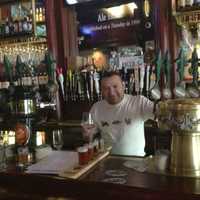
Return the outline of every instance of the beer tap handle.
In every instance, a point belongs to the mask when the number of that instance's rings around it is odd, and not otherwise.
[[[134,82],[135,82],[134,78],[134,74],[132,71],[130,75],[129,86],[129,93],[132,94],[133,94],[134,90]]]
[[[73,97],[73,101],[76,101],[77,97],[76,98],[76,93],[75,80],[75,75],[73,72],[72,77],[72,89]]]
[[[88,71],[84,71],[83,73],[84,85],[85,95],[86,99],[90,100],[89,90],[88,85],[87,72]]]
[[[80,74],[80,79],[81,93],[81,100],[85,101],[84,100],[86,99],[84,91],[85,91],[84,83],[85,84],[84,78],[82,74]]]
[[[135,78],[134,76],[135,84],[135,90],[136,94],[139,94],[140,89],[139,82],[139,68],[137,64],[134,66],[134,74]]]
[[[77,96],[77,98],[81,100],[81,86],[80,77],[79,73],[76,73],[76,84],[77,90],[76,88],[78,98]]]
[[[140,94],[142,94],[144,86],[144,81],[145,69],[143,65],[141,65],[139,69],[140,69]]]
[[[57,67],[56,71],[57,73],[58,78],[60,85],[63,98],[65,101],[65,97],[64,84],[64,80],[63,71],[61,67]]]
[[[199,65],[198,61],[199,61],[197,53],[197,49],[195,47],[192,53],[191,64],[192,74],[193,80],[192,82],[193,86],[199,87],[198,86],[198,63]]]
[[[73,100],[72,99],[72,71],[70,70],[68,70],[68,89],[69,89],[68,93],[69,99]]]
[[[74,88],[75,100],[79,100],[80,95],[79,94],[79,86],[78,84],[79,80],[78,82],[79,76],[78,78],[78,74],[77,70],[74,74]]]
[[[145,88],[146,92],[146,96],[149,97],[149,93],[150,83],[150,66],[151,65],[147,64],[146,69],[146,90]]]
[[[86,74],[86,92],[88,101],[90,101],[91,97],[90,96],[90,84],[89,86],[90,82],[90,75],[88,71]]]
[[[91,70],[89,74],[90,86],[90,93],[91,99],[93,102],[94,98],[94,75],[93,77],[94,74],[92,70]]]
[[[181,48],[179,52],[179,55],[178,56],[175,60],[175,61],[177,64],[177,69],[179,76],[179,82],[176,84],[179,84],[183,81],[184,77],[184,69],[188,62],[186,56],[186,55],[183,48]]]
[[[96,70],[93,75],[94,79],[95,91],[97,95],[97,99],[100,99],[100,89],[99,84],[100,76],[98,72]]]

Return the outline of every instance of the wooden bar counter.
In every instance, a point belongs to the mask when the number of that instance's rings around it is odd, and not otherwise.
[[[0,173],[0,199],[68,199],[72,200],[83,199],[113,199],[117,200],[136,199],[152,200],[169,199],[200,199],[200,178],[191,178],[170,176],[152,173],[141,172],[125,167],[123,163],[131,158],[126,157],[112,156],[109,155],[78,179],[74,180],[53,176],[32,174],[12,173]],[[108,170],[121,170],[126,173],[125,177],[126,182],[122,184],[116,184],[104,182],[105,178],[109,178]]]

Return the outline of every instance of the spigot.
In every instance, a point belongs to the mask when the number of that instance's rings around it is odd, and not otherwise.
[[[53,110],[56,110],[56,104],[55,103],[47,102],[41,102],[39,105],[40,108],[42,109],[48,107],[53,108]]]

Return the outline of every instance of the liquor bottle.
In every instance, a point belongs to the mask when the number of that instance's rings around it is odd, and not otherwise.
[[[22,31],[25,33],[29,32],[28,31],[28,25],[27,18],[25,17],[22,23]]]
[[[43,85],[43,74],[40,72],[38,75],[38,82],[40,86]]]
[[[22,33],[23,31],[23,24],[21,19],[19,19],[18,24],[19,29],[19,33]]]
[[[33,28],[32,19],[33,18],[29,17],[27,18],[28,24],[28,32],[31,33]]]
[[[14,24],[12,19],[10,19],[9,24],[9,33],[10,35],[14,35]]]
[[[31,86],[32,84],[32,78],[30,73],[27,73],[26,79],[27,83],[27,86]]]
[[[32,79],[33,84],[34,86],[38,86],[39,84],[38,76],[36,72],[34,72]]]
[[[17,19],[15,19],[14,24],[14,33],[16,36],[19,32],[19,23]]]
[[[39,9],[39,22],[42,22],[43,20],[43,14],[41,6]]]
[[[0,37],[3,37],[4,35],[5,24],[2,22],[0,22]]]
[[[2,29],[3,31],[2,26],[2,22],[0,22],[0,38],[2,35]]]
[[[3,89],[7,89],[9,87],[10,83],[7,77],[5,75],[3,78],[2,76],[1,88]]]
[[[26,86],[26,75],[27,74],[23,73],[21,79],[21,84],[22,86]]]
[[[40,9],[36,8],[36,12],[35,17],[37,23],[39,20],[39,10]]]
[[[45,13],[45,8],[42,8],[42,12],[43,22],[46,20]]]
[[[15,75],[13,78],[13,84],[14,86],[18,86],[19,85],[18,81],[18,77]]]
[[[9,21],[7,17],[6,19],[5,28],[5,34],[7,37],[10,33],[9,25]]]
[[[43,83],[44,85],[48,83],[49,79],[47,72],[44,72],[43,75]]]
[[[177,0],[177,8],[179,9],[183,9],[186,5],[186,4],[185,0]]]

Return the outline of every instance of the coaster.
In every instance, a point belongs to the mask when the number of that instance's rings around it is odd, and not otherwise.
[[[120,170],[107,170],[105,173],[106,175],[114,177],[123,177],[128,175],[126,171]]]
[[[116,177],[112,178],[106,178],[101,181],[106,182],[117,184],[124,184],[128,181],[124,178],[121,178]]]

